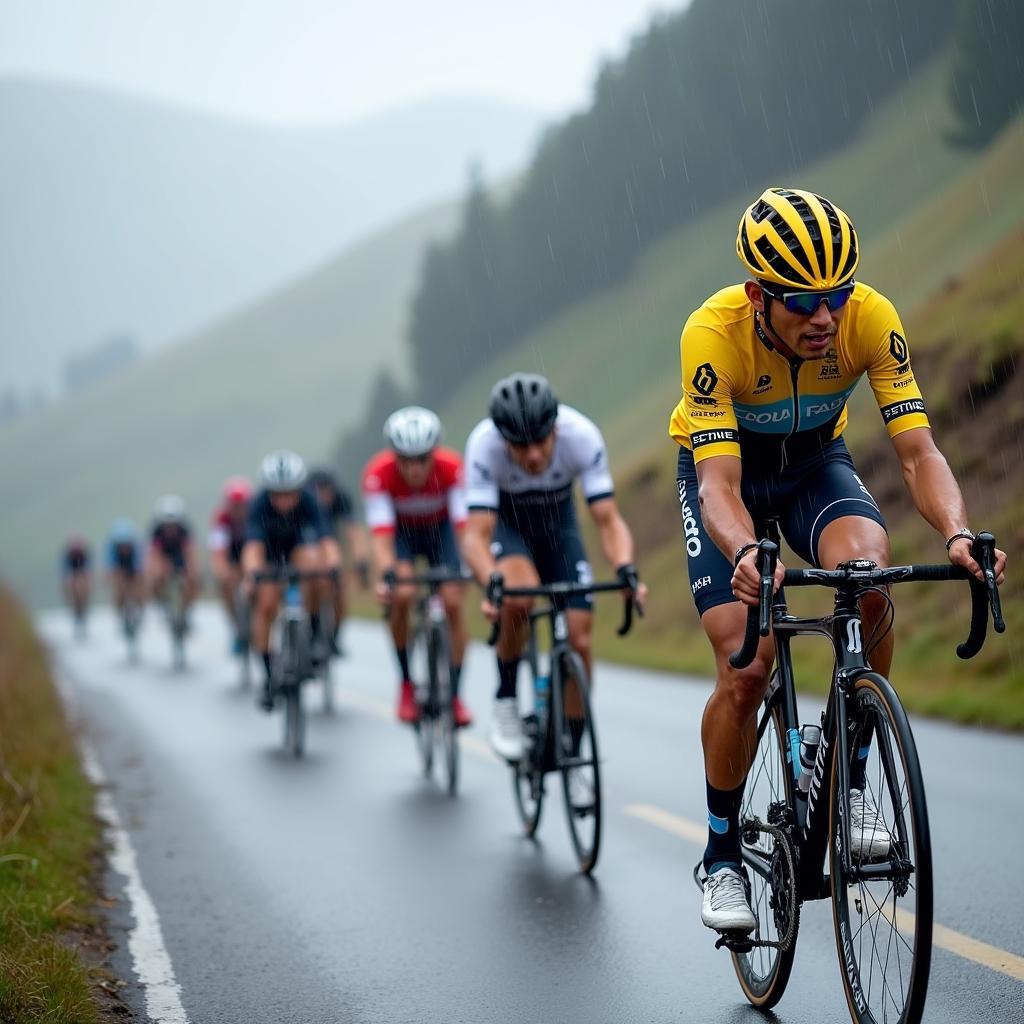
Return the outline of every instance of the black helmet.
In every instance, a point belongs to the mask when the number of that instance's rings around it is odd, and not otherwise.
[[[309,476],[309,482],[315,487],[328,487],[335,491],[339,490],[336,479],[332,470],[324,466],[320,466],[311,470]]]
[[[558,403],[546,378],[537,374],[516,373],[497,382],[491,392],[489,403],[489,414],[503,438],[514,444],[531,444],[539,442],[548,437],[554,426],[558,411]]]

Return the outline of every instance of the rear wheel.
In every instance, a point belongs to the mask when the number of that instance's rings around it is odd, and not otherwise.
[[[431,779],[433,771],[436,720],[430,715],[430,707],[432,702],[436,703],[436,698],[431,698],[432,678],[431,653],[426,629],[421,619],[418,623],[410,646],[410,672],[413,682],[416,699],[419,710],[419,717],[413,727],[419,756],[424,778]]]
[[[795,956],[796,928],[799,923],[799,904],[795,899],[789,861],[779,840],[771,834],[754,830],[750,825],[755,819],[768,824],[787,824],[792,821],[794,787],[787,736],[780,703],[770,697],[758,723],[757,746],[754,760],[747,778],[740,814],[741,849],[750,885],[751,906],[756,920],[755,940],[778,942],[784,937],[794,916],[792,940],[787,949],[770,946],[756,946],[746,952],[732,951],[733,964],[743,992],[754,1006],[767,1009],[777,1004],[787,985]]]
[[[848,832],[845,826],[846,794],[842,794],[837,763],[833,765],[830,799],[830,859],[834,925],[845,993],[853,1020],[861,1024],[914,1024],[923,1018],[931,958],[933,897],[929,827],[922,776],[909,722],[895,692],[885,678],[869,671],[857,679],[849,709],[851,728],[849,750],[854,761],[862,751],[866,756],[863,793],[877,809],[879,826],[873,836],[888,836],[888,851],[865,849],[863,841],[850,851],[848,870],[842,863]]]
[[[304,754],[305,734],[305,716],[302,701],[302,681],[308,674],[309,655],[306,622],[300,615],[293,615],[284,620],[280,641],[281,646],[278,658],[277,675],[284,699],[285,711],[285,749],[295,757],[300,757]]]
[[[582,658],[573,650],[562,657],[557,685],[561,687],[562,722],[559,736],[558,763],[561,770],[566,811],[570,834],[581,872],[589,874],[596,866],[601,840],[602,803],[599,760],[595,726],[589,695],[589,680]]]

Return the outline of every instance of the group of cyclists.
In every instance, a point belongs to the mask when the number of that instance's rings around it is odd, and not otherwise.
[[[848,397],[866,373],[916,508],[943,538],[950,562],[981,578],[962,494],[932,434],[901,321],[889,299],[854,277],[861,256],[853,222],[837,205],[810,191],[770,187],[741,214],[735,250],[749,277],[712,295],[688,318],[681,334],[682,395],[668,428],[678,446],[676,479],[692,598],[714,655],[717,676],[702,722],[708,825],[701,918],[707,927],[724,932],[750,932],[756,927],[740,852],[739,811],[756,744],[755,725],[774,659],[773,639],[764,637],[751,666],[735,670],[728,655],[741,646],[749,606],[758,604],[760,576],[755,561],[764,521],[775,518],[790,548],[811,566],[833,567],[852,558],[890,565],[890,546],[882,513],[858,474],[843,438]],[[512,763],[523,756],[524,736],[516,683],[532,602],[522,598],[493,601],[496,583],[514,588],[561,581],[588,583],[593,577],[577,519],[574,490],[578,481],[605,558],[639,606],[648,598],[636,570],[633,537],[618,508],[605,440],[592,419],[558,400],[548,380],[536,374],[516,373],[494,384],[484,419],[469,433],[464,456],[442,445],[442,426],[435,412],[414,405],[394,412],[383,426],[388,448],[369,460],[361,479],[369,550],[353,545],[364,579],[371,564],[378,599],[387,609],[398,674],[397,718],[411,724],[419,714],[409,662],[410,589],[395,585],[420,559],[458,574],[465,567],[484,591],[481,612],[501,627],[495,654],[497,684],[488,738],[497,754]],[[254,578],[267,564],[284,563],[308,570],[341,569],[342,555],[333,521],[349,522],[351,507],[342,490],[324,473],[309,475],[297,454],[279,451],[265,458],[257,495],[240,478],[229,481],[210,535],[211,560],[229,615],[239,586],[253,598],[252,643],[267,668],[263,704],[272,707],[268,639],[281,588]],[[159,501],[147,559],[146,587],[156,588],[169,571],[183,571],[198,592],[198,572],[181,501],[168,497]],[[472,721],[458,690],[466,651],[465,586],[455,580],[441,589],[451,637],[450,675],[458,726]],[[851,779],[850,838],[860,857],[887,852],[890,839],[854,767]],[[573,598],[567,617],[570,643],[590,667],[592,599]],[[111,537],[109,567],[127,587],[134,538],[123,522]],[[334,601],[335,624],[344,616],[343,587],[331,591],[329,578],[308,587],[307,603],[315,629],[323,600]],[[869,635],[888,607],[888,595],[869,591],[861,601],[864,630]],[[893,655],[893,636],[885,632],[869,652],[872,668],[886,674]],[[1001,584],[1007,556],[997,550],[996,574]],[[779,587],[785,570],[780,561],[773,584]]]

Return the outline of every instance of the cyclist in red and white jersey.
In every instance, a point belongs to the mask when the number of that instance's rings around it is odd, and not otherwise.
[[[236,476],[228,479],[224,484],[221,501],[211,516],[208,543],[211,570],[217,583],[219,592],[234,633],[234,652],[239,653],[245,649],[245,638],[239,635],[236,601],[237,591],[242,579],[241,554],[246,538],[250,502],[252,495],[252,485],[246,477]]]
[[[378,576],[377,595],[382,604],[390,603],[390,626],[401,676],[397,715],[402,722],[414,723],[419,715],[410,674],[408,648],[409,612],[414,596],[411,588],[391,588],[386,581],[387,574],[412,575],[416,558],[425,557],[431,567],[445,566],[455,573],[461,570],[458,540],[467,516],[461,455],[440,445],[441,424],[434,412],[412,405],[390,415],[383,433],[391,448],[374,456],[363,471],[362,489],[374,565]],[[451,682],[456,725],[468,726],[472,718],[458,693],[467,635],[462,609],[463,586],[449,583],[441,589],[451,636]]]

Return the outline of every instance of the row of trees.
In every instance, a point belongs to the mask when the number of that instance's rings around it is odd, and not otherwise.
[[[659,237],[724,199],[769,180],[784,180],[809,161],[849,139],[877,104],[947,40],[957,0],[760,0],[697,0],[684,12],[656,20],[620,62],[605,65],[596,82],[592,107],[549,132],[510,201],[498,204],[478,178],[472,182],[458,236],[427,251],[412,311],[411,335],[418,383],[431,396],[442,395],[454,374],[487,362],[494,350],[514,343],[565,306],[621,280],[641,252]]]

